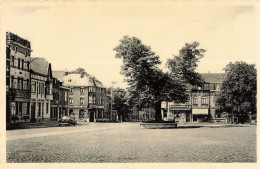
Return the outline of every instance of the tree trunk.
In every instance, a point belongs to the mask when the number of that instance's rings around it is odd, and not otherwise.
[[[155,120],[158,121],[162,121],[161,108],[161,101],[159,100],[160,101],[156,101],[154,106],[155,112]]]

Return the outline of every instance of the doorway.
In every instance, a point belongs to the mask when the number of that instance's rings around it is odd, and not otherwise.
[[[90,111],[90,122],[94,122],[94,111]]]

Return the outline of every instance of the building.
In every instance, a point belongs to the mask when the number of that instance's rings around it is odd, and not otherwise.
[[[55,121],[60,119],[60,118],[64,116],[68,116],[69,99],[68,95],[70,88],[64,87],[62,82],[60,82],[57,78],[53,78],[53,82],[52,80],[53,86],[53,99],[51,102],[51,112],[50,116],[51,120],[55,120]]]
[[[30,111],[30,117],[31,121],[37,121],[50,120],[50,108],[51,102],[53,99],[53,90],[52,77],[52,73],[51,64],[47,62],[47,60],[43,58],[31,58],[30,66],[31,70],[30,69],[31,77],[31,90]]]
[[[218,112],[218,109],[215,102],[216,98],[220,91],[220,86],[223,80],[223,78],[224,74],[218,73],[204,73],[206,74],[201,74],[205,82],[202,87],[188,85],[186,86],[187,88],[186,93],[189,99],[186,103],[162,102],[161,107],[162,108],[161,112],[163,120],[167,121],[174,120],[177,122],[196,122],[209,121],[209,119],[213,119],[217,117],[220,117],[220,112]]]
[[[6,119],[7,123],[20,122],[29,120],[30,96],[30,58],[32,50],[31,45],[29,41],[18,36],[8,31],[6,34]]]
[[[144,108],[140,110],[135,106],[133,107],[132,108],[132,112],[128,114],[128,121],[150,121],[155,120],[155,110],[151,108]]]
[[[93,77],[84,73],[71,73],[60,71],[54,71],[53,73],[54,77],[58,79],[64,83],[64,86],[70,88],[69,95],[69,114],[74,114],[76,119],[88,121],[86,122],[95,122],[98,120],[102,121],[102,120],[110,118],[108,116],[108,114],[106,110],[105,112],[106,102],[106,96],[107,98],[106,89],[102,83]]]

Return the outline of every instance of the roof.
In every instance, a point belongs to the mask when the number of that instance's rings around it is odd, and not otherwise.
[[[52,75],[53,77],[59,79],[57,80],[61,80],[64,75],[65,77],[65,71],[52,71]]]
[[[224,73],[201,73],[201,75],[203,78],[205,82],[212,83],[222,83],[224,77]]]
[[[30,69],[37,73],[45,75],[48,75],[49,64],[47,60],[45,58],[41,58],[35,57],[37,58],[31,58],[30,67]]]
[[[68,73],[70,74],[65,75],[65,71],[53,71],[53,77],[57,78],[58,79],[63,82],[64,86],[69,87],[76,87],[93,86],[103,88],[105,88],[101,82],[94,78],[90,76],[86,75],[82,76],[81,74],[72,73],[74,74]]]

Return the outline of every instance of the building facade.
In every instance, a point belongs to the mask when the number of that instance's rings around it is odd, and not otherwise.
[[[162,108],[161,113],[163,120],[168,121],[174,120],[181,123],[188,122],[199,122],[208,121],[217,117],[220,117],[220,112],[218,112],[218,109],[216,105],[216,98],[218,95],[220,91],[220,86],[223,80],[223,75],[225,74],[213,73],[209,73],[205,74],[201,74],[205,82],[202,87],[187,85],[186,95],[187,95],[189,99],[186,103],[162,102],[161,107]]]
[[[31,88],[30,113],[30,117],[31,121],[39,121],[50,120],[50,108],[51,102],[53,99],[53,92],[52,75],[51,64],[47,62],[47,60],[43,58],[31,58],[31,63],[30,61],[31,68],[30,72],[31,80]]]
[[[7,123],[20,122],[29,120],[30,96],[30,58],[32,50],[31,49],[31,45],[29,41],[18,36],[8,31],[6,34],[6,104],[6,119]]]
[[[60,119],[64,116],[68,116],[69,112],[68,114],[69,101],[68,103],[69,98],[68,95],[70,88],[68,88],[64,87],[62,82],[60,82],[57,78],[53,78],[53,99],[51,102],[51,112],[50,116],[51,120],[55,120],[56,121]]]
[[[64,86],[69,88],[70,90],[68,96],[69,94],[69,115],[73,113],[74,114],[76,119],[80,120],[84,120],[88,122],[95,122],[98,120],[102,120],[107,119],[109,118],[105,110],[106,104],[106,90],[102,83],[96,79],[86,74],[68,73],[61,71],[55,71],[54,70],[53,75],[64,83]]]

